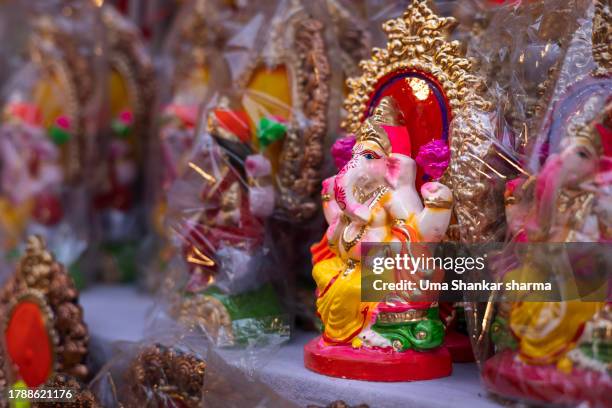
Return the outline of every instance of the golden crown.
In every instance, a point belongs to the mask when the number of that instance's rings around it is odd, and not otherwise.
[[[381,99],[381,100],[374,110],[371,116],[366,119],[360,127],[356,136],[357,142],[372,141],[378,144],[388,156],[391,152],[391,143],[382,125],[398,126],[401,122],[399,112],[394,101],[391,97],[388,96]]]

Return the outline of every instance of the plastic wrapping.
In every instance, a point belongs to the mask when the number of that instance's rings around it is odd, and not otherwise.
[[[318,190],[317,184],[321,177],[320,169],[323,159],[323,146],[326,138],[330,72],[322,22],[311,17],[304,4],[280,1],[267,11],[261,9],[227,43],[226,57],[234,87],[221,94],[211,105],[204,122],[210,132],[219,138],[242,142],[256,153],[261,153],[271,164],[271,180],[276,189],[275,208],[275,217],[281,217],[289,221],[299,221],[311,218],[318,208],[313,198]],[[265,174],[257,174],[254,178],[263,178]]]
[[[346,114],[342,109],[341,103],[348,90],[345,83],[346,79],[358,73],[359,63],[369,57],[372,46],[372,30],[374,26],[367,21],[365,1],[357,1],[345,2],[341,0],[326,0],[328,19],[327,29],[329,38],[334,40],[328,40],[330,51],[330,65],[332,69],[330,92],[330,119],[329,123],[332,131],[343,134],[339,127],[340,121],[334,119],[337,117],[343,119]],[[337,126],[337,131],[333,128]],[[377,31],[380,28],[376,26]]]
[[[571,24],[562,28],[572,30],[555,67],[555,73],[542,86],[548,90],[537,103],[541,108],[539,126],[525,143],[524,158],[515,163],[522,175],[506,183],[505,212],[508,225],[508,245],[498,258],[494,272],[501,282],[517,279],[529,279],[547,273],[547,279],[560,286],[561,300],[544,301],[535,294],[528,295],[520,302],[500,302],[504,291],[492,291],[489,303],[481,307],[475,304],[468,314],[484,384],[491,391],[502,396],[540,405],[565,406],[586,405],[596,407],[609,406],[609,393],[612,389],[610,374],[610,263],[595,255],[598,245],[610,243],[610,142],[612,119],[612,97],[609,31],[611,16],[609,3],[595,1],[581,17],[577,8],[569,11]],[[583,290],[576,295],[571,291],[576,285]]]
[[[537,133],[545,106],[556,78],[574,32],[579,26],[589,2],[578,0],[546,0],[535,2],[511,2],[495,4],[487,1],[471,1],[458,3],[453,11],[459,15],[459,20],[467,24],[466,11],[475,8],[480,11],[475,15],[480,15],[468,30],[463,30],[469,45],[469,54],[479,60],[481,73],[487,78],[490,91],[496,96],[498,109],[502,112],[502,117],[515,136],[508,148],[512,151],[522,155],[526,153],[525,146],[530,135]]]
[[[223,149],[210,136],[201,138],[198,155],[189,161],[191,171],[175,183],[169,193],[170,219],[178,220],[172,226],[176,243],[180,249],[181,259],[176,266],[183,276],[176,283],[175,292],[171,296],[171,314],[186,324],[196,323],[219,344],[227,345],[255,343],[265,331],[276,332],[282,336],[287,330],[280,303],[270,282],[276,262],[268,244],[264,244],[265,236],[264,222],[251,211],[245,180],[241,175],[231,151]],[[193,194],[194,186],[198,186],[198,195]],[[185,280],[185,268],[188,272]]]
[[[265,7],[247,7],[235,16],[236,21],[225,24],[231,34],[226,44],[224,55],[233,82],[231,87],[216,92],[203,111],[196,139],[182,162],[185,172],[173,182],[168,192],[168,224],[180,253],[171,270],[172,285],[166,297],[169,313],[185,323],[194,323],[203,329],[217,345],[237,345],[249,348],[276,346],[288,338],[290,322],[283,302],[293,296],[279,296],[278,292],[286,294],[292,278],[293,247],[298,239],[290,229],[292,225],[302,225],[314,216],[318,209],[315,200],[321,173],[323,147],[327,136],[328,82],[330,73],[321,22],[310,17],[308,10],[297,2],[282,1]]]
[[[275,406],[292,407],[292,403],[286,400],[248,371],[228,362],[218,354],[217,350],[198,332],[190,331],[169,322],[157,326],[159,331],[150,333],[146,342],[117,344],[115,357],[101,370],[91,384],[91,388],[104,407],[164,407],[185,406],[190,407],[213,406],[233,407],[256,406]]]
[[[186,159],[194,144],[199,113],[202,106],[214,90],[222,88],[228,84],[227,70],[221,48],[229,35],[228,28],[222,24],[238,10],[211,0],[199,0],[187,3],[181,7],[169,32],[161,58],[161,77],[159,94],[161,115],[157,136],[149,151],[150,159],[148,163],[147,196],[151,202],[148,209],[151,238],[147,250],[152,261],[146,263],[146,269],[143,283],[148,289],[153,290],[159,287],[166,266],[172,257],[174,252],[164,224],[167,210],[167,193],[175,179],[185,171]]]
[[[163,166],[161,175],[158,168],[156,174],[161,177],[161,201],[165,192],[180,172],[184,161],[181,157],[191,150],[195,136],[194,129],[197,124],[200,108],[212,90],[227,86],[227,68],[224,63],[220,49],[227,39],[229,28],[223,25],[224,19],[231,19],[233,9],[211,0],[198,0],[184,5],[180,10],[167,39],[162,57],[164,81],[167,85],[160,92],[163,99],[162,114],[162,121],[159,132],[159,153]],[[214,77],[214,84],[209,79]]]
[[[96,242],[95,254],[96,262],[91,265],[91,273],[106,281],[133,281],[136,273],[136,254],[144,227],[144,191],[143,184],[145,164],[152,130],[151,118],[154,99],[153,65],[137,27],[119,13],[109,4],[99,9],[104,34],[103,38],[105,55],[104,80],[105,104],[101,112],[104,122],[97,135],[95,150],[96,156],[91,184],[93,189],[92,208],[95,221],[94,237]]]
[[[3,88],[2,101],[3,122],[0,130],[2,173],[1,199],[2,249],[6,256],[13,257],[27,234],[35,233],[44,235],[59,260],[72,267],[88,245],[90,232],[87,217],[89,198],[87,181],[90,174],[89,163],[93,137],[97,129],[100,100],[100,57],[93,51],[100,47],[99,26],[95,6],[79,2],[63,2],[63,14],[57,2],[49,1],[24,6],[30,22],[27,45],[27,58],[16,66],[16,72]]]

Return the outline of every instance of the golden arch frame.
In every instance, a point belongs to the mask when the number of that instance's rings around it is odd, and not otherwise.
[[[363,120],[371,97],[379,82],[388,74],[402,70],[410,70],[428,74],[437,80],[449,103],[453,119],[450,135],[451,163],[442,180],[453,189],[455,200],[455,213],[460,226],[460,239],[465,242],[484,242],[493,240],[498,230],[498,220],[502,205],[484,206],[483,201],[499,201],[487,181],[485,170],[487,156],[492,145],[494,128],[489,116],[492,105],[485,97],[483,79],[474,74],[473,62],[466,57],[463,45],[457,41],[449,41],[449,36],[457,24],[454,18],[437,16],[429,7],[426,0],[414,0],[401,17],[387,21],[383,26],[388,38],[386,49],[373,48],[371,60],[361,61],[362,76],[346,80],[350,92],[343,105],[348,114],[343,126],[348,132],[355,133]]]

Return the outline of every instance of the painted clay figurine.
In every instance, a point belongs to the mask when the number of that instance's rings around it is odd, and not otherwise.
[[[559,302],[526,301],[500,305],[498,309],[491,335],[498,354],[486,361],[482,377],[489,388],[506,396],[534,401],[572,405],[585,400],[594,406],[604,406],[608,393],[612,389],[610,349],[612,342],[610,335],[612,326],[610,304],[601,300],[609,297],[610,287],[602,281],[589,296],[597,296],[600,302],[573,298]],[[610,215],[610,172],[612,160],[612,103],[608,102],[603,114],[590,124],[571,124],[571,132],[562,142],[560,152],[549,156],[538,176],[531,179],[511,182],[507,198],[507,217],[514,237],[520,242],[550,242],[563,243],[610,242],[612,219]],[[519,267],[506,273],[505,279],[525,280],[538,275],[538,262],[526,256]],[[530,391],[534,382],[543,385],[537,392]],[[531,198],[534,203],[525,211],[519,211]],[[576,279],[580,281],[580,272],[571,264]],[[565,258],[561,252],[556,258]],[[569,294],[569,289],[562,287]]]
[[[448,37],[455,25],[454,19],[436,16],[425,1],[414,0],[401,17],[386,22],[383,27],[389,40],[385,49],[373,49],[371,59],[361,63],[362,75],[347,81],[350,92],[344,104],[348,116],[343,127],[355,136],[356,142],[349,161],[335,177],[324,182],[322,196],[325,215],[330,226],[324,239],[312,248],[314,268],[313,275],[317,284],[317,308],[324,326],[323,336],[312,341],[305,347],[305,365],[312,370],[328,375],[371,380],[398,381],[434,378],[451,374],[450,350],[462,360],[472,350],[467,335],[452,336],[454,342],[447,348],[444,342],[445,326],[440,320],[437,297],[419,305],[401,302],[392,307],[385,302],[371,304],[361,303],[360,284],[360,242],[399,242],[408,247],[410,242],[436,242],[453,238],[468,243],[494,240],[499,209],[494,205],[484,207],[475,204],[487,200],[496,190],[483,177],[484,160],[491,138],[482,124],[487,122],[490,105],[480,94],[482,80],[472,74],[472,66],[456,42],[449,42]],[[426,370],[414,370],[415,364],[426,366]],[[452,319],[452,312],[445,316],[444,323]],[[457,126],[449,126],[454,118]]]
[[[190,278],[174,304],[174,313],[184,321],[197,321],[221,345],[240,345],[270,334],[284,338],[289,331],[282,317],[279,299],[271,283],[277,270],[276,257],[270,256],[272,229],[268,225],[279,220],[298,223],[314,215],[317,209],[315,201],[318,192],[326,131],[330,73],[323,33],[324,26],[298,2],[289,2],[286,7],[278,7],[270,23],[270,30],[257,31],[261,46],[256,47],[233,44],[235,55],[243,53],[249,63],[236,71],[237,77],[233,88],[219,95],[215,105],[206,112],[206,125],[184,164],[190,169],[172,186],[178,188],[194,178],[203,187],[191,196],[197,198],[196,210],[182,211],[180,224],[175,229],[182,237],[184,259],[188,265]],[[241,29],[240,38],[253,27],[245,24]],[[171,204],[175,193],[171,190],[169,195]]]
[[[325,236],[329,252],[314,265],[313,274],[317,287],[317,312],[323,324],[323,335],[306,345],[306,367],[325,374],[365,379],[400,380],[434,378],[450,374],[451,364],[449,352],[441,347],[444,335],[444,327],[438,316],[437,305],[426,302],[361,302],[361,276],[362,242],[436,242],[442,239],[449,225],[452,208],[452,194],[449,188],[438,182],[425,183],[421,188],[424,206],[415,186],[417,164],[410,156],[410,139],[392,97],[385,97],[358,131],[351,158],[338,174],[324,182],[323,195],[325,216],[330,225]],[[428,369],[412,370],[415,358],[427,364]]]
[[[50,15],[38,15],[32,20],[34,25],[28,45],[28,61],[7,84],[5,103],[2,107],[2,123],[0,127],[0,154],[2,161],[2,180],[0,184],[0,226],[5,254],[13,261],[20,250],[18,245],[24,241],[28,233],[43,234],[59,258],[68,265],[73,265],[85,248],[88,227],[81,218],[86,212],[87,203],[82,203],[87,161],[88,131],[96,127],[96,120],[87,112],[96,112],[94,61],[85,50],[89,49],[91,38],[78,31],[73,18],[89,19],[93,16],[88,5],[66,2],[66,16]]]

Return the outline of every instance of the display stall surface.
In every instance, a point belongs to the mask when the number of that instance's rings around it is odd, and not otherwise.
[[[366,403],[373,407],[379,408],[403,406],[408,407],[428,407],[469,406],[473,408],[500,406],[493,401],[487,398],[487,394],[481,387],[476,365],[471,363],[455,364],[450,377],[427,381],[390,383],[370,382],[327,377],[307,370],[303,365],[303,347],[312,336],[299,331],[292,340],[271,356],[268,363],[257,367],[257,374],[261,380],[288,399],[295,402],[299,406],[306,406],[310,404],[326,404],[339,398],[350,404]],[[92,362],[99,366],[112,357],[113,343],[120,341],[137,341],[142,339],[147,319],[147,312],[153,305],[153,299],[130,286],[98,286],[85,291],[80,295],[85,317],[91,334],[92,352]],[[220,354],[230,356],[239,350],[228,350]]]
[[[452,376],[434,380],[410,382],[375,382],[341,379],[320,375],[303,368],[303,359],[304,345],[313,335],[299,332],[290,343],[280,349],[269,364],[261,369],[261,379],[274,389],[282,392],[283,396],[303,406],[314,403],[321,404],[340,399],[352,405],[366,403],[373,408],[400,407],[463,407],[468,406],[472,408],[496,407],[500,405],[488,399],[486,393],[481,387],[476,365],[472,363],[454,364]]]
[[[114,343],[120,341],[136,342],[142,340],[146,322],[147,311],[153,306],[153,298],[139,291],[134,286],[99,285],[81,292],[80,301],[84,311],[84,318],[86,323],[93,331],[90,336],[90,344],[89,363],[95,371],[112,358]]]

